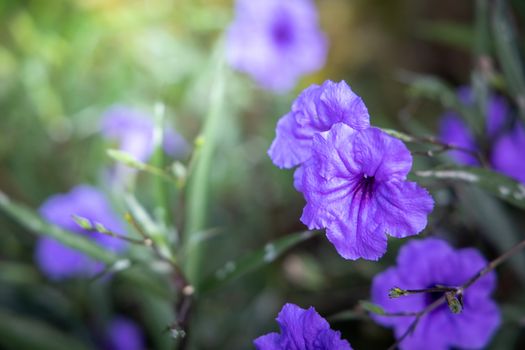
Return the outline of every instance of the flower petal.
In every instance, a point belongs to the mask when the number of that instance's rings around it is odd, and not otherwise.
[[[378,215],[381,215],[376,219],[383,221],[386,233],[394,237],[401,238],[417,234],[423,230],[427,224],[427,217],[433,209],[433,199],[427,191],[413,182],[392,181],[377,186],[373,199],[378,208]]]
[[[96,261],[78,251],[66,246],[51,238],[43,237],[38,240],[35,252],[35,260],[42,271],[50,278],[54,280],[59,280],[65,278],[77,276],[82,277],[90,277],[102,270],[103,264]]]
[[[290,168],[303,162],[310,157],[311,138],[305,137],[300,137],[296,135],[295,131],[298,127],[291,113],[289,113],[282,117],[278,122],[276,130],[276,136],[268,152],[269,155],[275,165],[281,168]]]
[[[369,176],[373,176],[376,180],[381,182],[395,179],[404,180],[411,168],[412,164],[412,157],[409,151],[402,141],[390,136],[378,128],[372,127],[357,133],[352,142],[352,152],[350,153],[352,160],[363,173]]]
[[[254,344],[257,350],[278,350],[282,349],[279,342],[281,335],[277,333],[273,332],[259,337],[254,340]]]

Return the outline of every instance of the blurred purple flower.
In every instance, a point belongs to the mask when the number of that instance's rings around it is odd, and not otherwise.
[[[372,285],[372,301],[384,308],[386,312],[418,312],[443,295],[439,293],[422,293],[392,299],[388,296],[390,288],[397,287],[404,289],[424,289],[440,285],[456,287],[463,284],[480,270],[486,266],[487,262],[478,250],[471,248],[455,250],[442,240],[430,238],[428,239],[408,242],[400,251],[397,260],[397,266],[388,269],[374,278]],[[492,272],[477,281],[465,291],[463,299],[463,311],[458,314],[453,314],[445,303],[430,313],[422,317],[414,332],[403,341],[400,347],[407,350],[413,349],[444,350],[452,348],[480,349],[486,345],[500,324],[500,317],[497,305],[490,297],[496,283],[496,275]],[[373,315],[377,322],[385,326],[394,328],[395,336],[399,338],[414,320],[414,317],[387,317]]]
[[[80,228],[74,220],[73,215],[81,216],[95,223],[100,223],[109,230],[121,233],[125,233],[123,225],[111,208],[104,195],[94,188],[86,185],[79,185],[66,194],[58,194],[47,199],[39,209],[40,213],[44,219],[62,228],[88,237],[94,240],[100,245],[111,251],[118,251],[124,248],[125,243],[121,240],[102,234],[89,232]],[[66,246],[50,237],[43,237],[38,240],[35,253],[36,262],[42,271],[50,278],[56,280],[75,276],[84,277],[92,276],[103,269],[103,264],[94,260],[83,253]]]
[[[321,85],[312,85],[303,91],[292,104],[291,111],[280,119],[277,125],[275,138],[268,152],[275,165],[281,168],[289,168],[299,165],[308,160],[311,156],[312,141],[315,134],[328,131],[335,123],[344,123],[356,130],[363,130],[370,126],[368,111],[362,99],[352,91],[350,87],[343,81],[336,83],[328,80]]]
[[[514,129],[497,139],[492,148],[491,159],[492,166],[497,170],[525,184],[525,163],[524,159],[525,143],[525,130],[519,123]]]
[[[481,147],[479,147],[474,136],[465,121],[455,112],[450,111],[445,113],[441,120],[440,129],[441,138],[444,142],[459,146],[476,152]],[[485,118],[485,131],[489,139],[494,139],[500,135],[509,112],[509,107],[504,98],[492,94],[488,99]],[[478,160],[470,154],[462,151],[452,151],[448,153],[457,163],[472,166],[480,165]],[[468,106],[474,103],[471,89],[467,87],[462,87],[458,89],[458,93],[460,100],[464,105]]]
[[[464,121],[454,112],[448,112],[441,118],[440,129],[441,140],[446,143],[461,147],[473,151],[477,151],[477,145],[474,136]],[[475,166],[479,165],[478,159],[471,154],[464,151],[453,150],[448,153],[456,162],[464,165]]]
[[[228,30],[226,47],[228,60],[231,66],[252,76],[255,81],[264,88],[281,92],[293,88],[299,78],[303,75],[320,69],[324,64],[327,53],[327,44],[325,36],[319,29],[316,10],[313,0],[237,0],[235,18]]]
[[[132,155],[137,159],[144,162],[148,160],[154,150],[153,140],[154,128],[153,120],[149,116],[134,109],[123,106],[113,106],[104,115],[101,126],[103,135],[107,138],[118,142],[120,149]],[[165,130],[163,145],[164,151],[172,157],[183,157],[188,151],[188,145],[181,135],[168,126]]]
[[[399,238],[417,234],[423,230],[427,223],[427,215],[432,211],[433,201],[428,192],[413,182],[406,181],[406,177],[412,166],[412,158],[410,152],[402,142],[373,127],[357,132],[346,124],[338,123],[327,133],[314,135],[311,159],[303,165],[303,173],[301,187],[307,203],[300,220],[311,229],[326,228],[327,237],[342,257],[354,260],[360,258],[376,260],[385,253],[387,246],[387,235]]]
[[[486,111],[485,132],[488,138],[490,149],[490,160],[493,168],[508,176],[512,177],[525,184],[525,162],[522,161],[522,154],[525,147],[525,130],[519,122],[510,130],[505,129],[509,112],[509,106],[503,97],[492,95],[489,98]],[[458,114],[454,112],[448,112],[441,118],[440,131],[441,139],[445,142],[465,148],[473,151],[477,151],[481,148],[477,143],[475,138],[468,126]],[[457,163],[472,166],[476,166],[480,164],[477,159],[468,153],[460,151],[452,151],[448,153]],[[472,93],[471,89],[464,87],[459,89],[458,94],[461,100],[465,105],[469,105],[473,103]]]
[[[114,319],[113,319],[109,326],[107,333],[107,344],[108,342],[107,350],[143,350],[145,347],[143,334],[139,326],[127,318],[119,317]]]
[[[253,340],[257,350],[303,350],[307,349],[326,350],[351,350],[350,344],[347,341],[340,338],[340,332],[331,330],[328,322],[317,313],[313,307],[306,310],[301,308],[296,305],[288,303],[284,305],[276,320],[281,328],[281,333],[270,333]]]

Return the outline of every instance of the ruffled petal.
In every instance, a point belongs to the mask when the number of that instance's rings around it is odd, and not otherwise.
[[[306,126],[319,132],[326,131],[330,129],[335,123],[343,123],[349,126],[355,130],[364,130],[370,126],[370,117],[367,109],[362,99],[343,81],[337,83],[327,80],[321,86],[313,85],[306,89],[301,93],[292,106],[292,111],[298,123],[302,126]]]
[[[290,168],[303,162],[309,158],[311,153],[310,149],[312,141],[311,138],[298,137],[294,131],[298,128],[292,115],[291,114],[287,114],[278,121],[276,132],[276,136],[268,152],[269,155],[275,165],[281,168]]]
[[[412,166],[412,156],[402,141],[390,136],[378,128],[371,127],[358,133],[352,141],[352,151],[350,154],[353,163],[355,163],[362,173],[374,178],[380,182],[395,180],[404,180]]]
[[[271,160],[279,167],[289,168],[308,160],[311,155],[314,136],[327,132],[338,123],[345,123],[352,132],[369,128],[369,117],[367,109],[360,97],[356,95],[344,81],[337,83],[327,81],[321,86],[313,85],[304,90],[297,98],[292,105],[291,112],[280,119],[277,125],[276,137],[270,148],[269,153]]]
[[[326,234],[329,241],[333,244],[340,255],[346,259],[355,260],[361,258],[368,260],[378,260],[386,252],[387,246],[387,239],[379,223],[370,220],[375,217],[375,207],[366,204],[366,200],[362,198],[355,198],[352,206],[345,212],[339,216],[327,227]]]
[[[281,329],[282,336],[287,339],[287,343],[292,343],[297,349],[305,349],[314,342],[319,332],[330,328],[326,320],[317,313],[313,307],[306,310],[301,308],[296,305],[288,303],[282,309],[277,318],[277,321]]]
[[[386,233],[394,237],[401,238],[417,234],[421,232],[427,225],[427,217],[433,209],[433,199],[427,191],[413,182],[408,182],[394,181],[378,185],[373,198],[378,208],[378,216],[377,220],[383,220]]]
[[[282,348],[279,342],[281,338],[280,334],[273,332],[275,333],[270,333],[259,337],[254,340],[254,344],[257,350],[281,350]]]
[[[347,340],[341,339],[341,335],[340,332],[331,330],[331,329],[321,331],[318,335],[317,338],[313,344],[315,349],[332,350],[352,350],[351,346]]]
[[[294,188],[299,192],[303,192],[303,188],[304,188],[303,184],[304,168],[305,167],[299,166],[294,172],[293,178],[294,180],[293,185],[294,183]]]

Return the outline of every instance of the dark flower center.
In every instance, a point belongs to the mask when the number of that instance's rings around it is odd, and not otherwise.
[[[272,32],[273,38],[276,44],[280,46],[286,46],[293,41],[293,30],[290,24],[287,20],[286,16],[282,15],[275,21]]]
[[[439,299],[444,296],[445,292],[441,291],[435,291],[437,292],[433,292],[425,293],[424,298],[425,296],[425,304],[426,306],[430,305]],[[435,312],[439,310],[448,309],[447,303],[446,302],[441,305],[432,311]],[[437,287],[435,286],[440,284],[434,284],[427,287],[428,289],[435,288]]]
[[[444,294],[444,292],[429,292],[431,293],[426,293],[425,297],[425,301],[426,305],[429,305],[441,298]]]
[[[375,184],[375,177],[373,176],[368,176],[367,174],[363,174],[357,185],[354,190],[355,193],[360,192],[362,193],[362,198],[369,198],[372,196]]]

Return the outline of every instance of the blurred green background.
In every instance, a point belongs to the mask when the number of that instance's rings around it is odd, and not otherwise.
[[[199,134],[209,107],[216,45],[233,16],[231,1],[212,0],[56,0],[52,1],[0,0],[0,189],[12,198],[36,209],[49,195],[66,192],[79,183],[90,183],[111,192],[104,183],[104,170],[112,163],[104,150],[110,146],[100,137],[99,122],[105,109],[117,103],[152,112],[157,101],[166,104],[168,119],[191,144]],[[400,72],[411,71],[439,76],[452,85],[468,85],[475,62],[472,52],[475,36],[475,1],[433,0],[323,0],[318,2],[321,25],[330,40],[329,58],[324,69],[303,79],[293,92],[278,96],[259,90],[246,76],[227,70],[223,78],[226,86],[223,111],[214,131],[217,141],[209,174],[211,183],[207,206],[209,212],[206,227],[217,233],[206,241],[200,275],[210,275],[224,264],[287,234],[305,229],[299,220],[304,200],[292,187],[292,172],[276,169],[266,155],[277,119],[285,113],[298,92],[312,83],[343,79],[364,99],[375,125],[434,134],[442,107],[436,102],[415,101],[407,96]],[[286,300],[305,307],[313,304],[356,349],[385,349],[394,341],[390,331],[357,317],[329,318],[341,311],[353,309],[359,300],[368,298],[371,277],[393,263],[401,242],[390,241],[390,250],[380,263],[343,261],[324,237],[315,237],[295,247],[274,263],[203,295],[194,311],[191,330],[191,349],[247,349],[255,337],[275,329],[274,318]],[[173,321],[172,306],[174,295],[164,278],[155,276],[144,281],[160,290],[157,294],[118,275],[106,283],[75,280],[58,283],[46,280],[33,263],[33,249],[37,236],[0,212],[0,349],[65,349],[78,342],[94,349],[93,331],[117,313],[131,318],[143,327],[149,349],[169,349],[173,344],[166,327]],[[477,245],[489,259],[523,235],[524,222],[520,214],[481,192],[452,190],[443,185],[431,188],[438,204],[426,233],[435,234],[435,229],[458,246]],[[490,347],[494,349],[517,349],[524,345],[523,324],[525,305],[520,272],[510,266],[502,269],[497,297],[504,309],[505,323]],[[140,174],[135,193],[145,208],[155,208],[151,176]],[[181,194],[173,190],[172,211],[176,226],[183,222]],[[512,1],[516,23],[523,23],[525,1]],[[501,238],[500,225],[510,226],[511,236]],[[427,159],[416,158],[416,168],[429,164]]]

